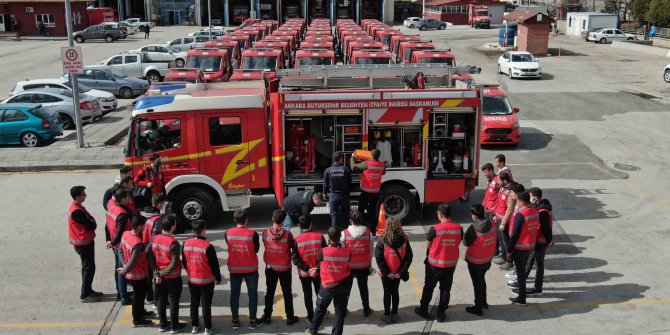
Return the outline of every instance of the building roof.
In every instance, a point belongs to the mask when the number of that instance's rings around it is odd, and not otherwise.
[[[530,21],[527,23],[538,23],[537,16],[539,15],[541,16],[540,21],[543,23],[549,23],[553,21],[553,20],[545,14],[535,11],[513,11],[503,16],[504,20],[512,21],[516,21],[520,23],[525,23],[526,21]]]
[[[592,12],[568,12],[568,15],[588,16],[618,16],[618,14],[616,13],[612,13]]]
[[[489,0],[479,0],[475,1],[467,0],[433,0],[429,1],[426,1],[426,5],[433,6],[441,6],[445,5],[458,6],[466,6],[469,4],[477,5],[496,6],[506,6],[506,4],[499,1]]]

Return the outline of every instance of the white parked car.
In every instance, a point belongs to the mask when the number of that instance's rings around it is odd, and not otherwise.
[[[72,91],[52,88],[43,88],[24,91],[20,92],[13,96],[1,102],[4,103],[36,103],[54,113],[58,113],[62,122],[64,129],[74,129],[75,125],[74,108]],[[87,123],[91,122],[96,118],[102,115],[102,111],[96,98],[80,93],[79,97],[81,117],[83,123]]]
[[[153,45],[147,45],[142,47],[138,49],[129,51],[129,52],[146,53],[148,58],[152,61],[164,61],[169,62],[174,61],[177,67],[183,67],[185,63],[186,56],[186,52],[180,51],[180,50],[164,45],[157,44]]]
[[[52,79],[35,79],[18,82],[15,87],[10,93],[10,97],[18,93],[26,90],[46,88],[55,88],[69,90],[71,91],[71,84],[69,80],[64,78],[56,78]],[[117,108],[118,104],[116,97],[112,93],[100,90],[90,88],[79,83],[79,92],[93,97],[97,98],[99,102],[103,112],[113,111]]]
[[[670,83],[670,64],[669,64],[665,67],[663,77],[665,81],[665,82]]]
[[[523,51],[507,51],[498,60],[498,73],[503,73],[508,75],[510,79],[518,77],[529,77],[542,78],[542,72],[541,67],[536,58],[531,53]]]
[[[404,20],[403,25],[409,28],[415,28],[420,20],[422,19],[418,17],[409,17]]]
[[[632,40],[636,39],[636,35],[630,34],[625,33],[618,29],[612,28],[603,28],[590,33],[587,38],[587,40],[604,44],[610,42],[618,40]]]
[[[124,21],[136,27],[140,32],[144,32],[146,26],[150,26],[151,28],[155,27],[153,22],[144,22],[142,21],[138,18],[130,18]]]

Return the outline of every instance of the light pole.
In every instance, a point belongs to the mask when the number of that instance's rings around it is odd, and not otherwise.
[[[211,10],[211,0],[208,0],[208,17],[209,35],[209,40],[212,40],[212,35]]]
[[[422,18],[425,18],[425,0],[422,0]]]
[[[79,103],[79,93],[78,80],[76,75],[69,74],[73,92],[73,100],[75,116],[75,122],[77,138],[77,148],[84,148],[84,136],[82,126],[81,116]],[[65,0],[66,23],[66,27],[68,36],[68,44],[71,48],[74,44],[72,29],[72,21],[71,4],[70,0]]]

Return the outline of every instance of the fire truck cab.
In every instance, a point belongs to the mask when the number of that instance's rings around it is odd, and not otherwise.
[[[401,42],[412,41],[418,42],[422,41],[421,37],[417,35],[394,35],[392,36],[391,37],[391,41],[389,46],[389,50],[393,53],[396,58],[396,63],[397,61],[397,57],[399,46]]]
[[[418,42],[409,41],[405,42],[401,42],[399,47],[397,56],[398,58],[396,61],[400,63],[410,63],[411,61],[412,52],[415,50],[430,50],[435,49],[434,43],[426,42]]]
[[[244,51],[242,55],[241,69],[250,70],[263,70],[267,72],[270,79],[275,79],[275,70],[285,68],[285,63],[282,51],[277,49],[253,48]]]
[[[285,68],[288,68],[292,62],[292,59],[288,41],[270,40],[263,40],[258,42],[253,46],[256,48],[276,49],[282,51],[285,64]]]
[[[304,41],[300,44],[301,49],[319,49],[334,50],[334,46],[333,44],[328,42],[310,41]]]
[[[296,51],[294,66],[296,69],[304,66],[315,65],[335,65],[336,63],[335,54],[333,50],[319,49],[300,49]]]
[[[436,63],[447,64],[452,66],[456,66],[455,55],[451,52],[447,50],[414,50],[411,55],[411,63],[423,64],[432,63]]]
[[[367,49],[378,50],[385,50],[386,46],[382,43],[369,40],[371,41],[351,41],[348,45],[346,50],[347,50],[346,54],[344,55],[345,63],[350,63],[353,52],[357,50]]]
[[[223,82],[228,81],[232,73],[233,68],[231,62],[227,49],[207,48],[200,48],[196,49],[192,49],[187,52],[186,67],[195,68],[202,70],[206,82]]]
[[[383,43],[388,46],[390,46],[391,38],[392,36],[399,35],[403,35],[403,33],[397,30],[380,30],[376,32],[375,36],[375,40],[376,40]]]
[[[241,56],[239,41],[231,40],[217,40],[213,41],[208,41],[204,43],[205,48],[213,48],[224,49],[228,51],[228,55],[230,56],[232,68],[234,69],[239,67],[239,63]]]
[[[350,64],[393,64],[392,55],[389,51],[381,50],[373,50],[363,49],[361,50],[356,50],[352,52]]]
[[[488,6],[484,5],[468,4],[468,24],[473,27],[478,28],[482,27],[488,29],[490,28],[491,15],[490,15],[488,10]]]

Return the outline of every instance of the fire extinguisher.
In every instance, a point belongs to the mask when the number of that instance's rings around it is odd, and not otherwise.
[[[470,154],[469,150],[466,150],[463,156],[463,170],[464,172],[468,172],[470,171],[469,166],[469,162]]]
[[[418,142],[414,144],[413,149],[413,165],[415,166],[419,166],[419,164],[421,156],[421,146]]]

